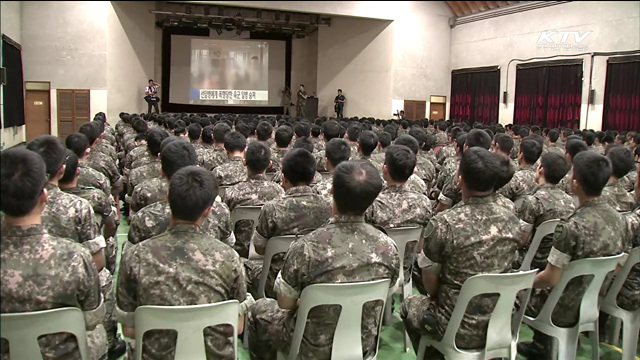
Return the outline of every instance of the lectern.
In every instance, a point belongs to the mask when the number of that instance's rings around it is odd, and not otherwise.
[[[318,98],[314,97],[310,97],[306,99],[305,112],[305,117],[310,120],[315,120],[318,116]]]

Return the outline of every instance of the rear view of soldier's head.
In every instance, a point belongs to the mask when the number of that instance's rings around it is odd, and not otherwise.
[[[281,126],[276,129],[275,135],[275,139],[276,145],[277,147],[282,149],[287,148],[290,144],[294,134],[293,135],[293,130],[288,126]]]
[[[74,152],[79,159],[81,159],[88,155],[90,151],[89,141],[85,134],[78,133],[73,133],[68,136],[65,140],[65,144],[67,148]]]
[[[171,178],[169,185],[169,192],[168,197],[172,215],[172,222],[195,223],[200,225],[209,214],[218,191],[218,186],[215,177],[212,172],[196,166],[187,166],[177,171]]]
[[[635,168],[634,158],[631,152],[627,149],[623,147],[619,146],[614,146],[607,151],[606,157],[611,161],[612,169],[612,176],[619,179],[627,175],[631,171]]]
[[[271,165],[271,150],[265,143],[261,142],[252,142],[247,148],[245,155],[245,164],[247,168],[249,175],[254,175],[263,174]]]
[[[246,149],[246,137],[241,133],[237,131],[229,133],[225,136],[224,143],[224,147],[229,157],[235,156],[243,154]]]
[[[31,214],[38,215],[43,211],[46,200],[46,191],[44,188],[48,179],[46,175],[46,166],[42,157],[35,153],[22,147],[18,147],[2,151],[0,157],[1,170],[0,175],[0,210],[6,215],[8,222],[13,218],[20,218]]]
[[[493,143],[493,148],[494,152],[500,152],[510,157],[511,152],[513,148],[514,142],[512,137],[503,133],[499,133],[494,136]]]
[[[273,127],[269,122],[265,121],[262,121],[257,125],[256,130],[257,139],[260,141],[266,141],[270,139],[273,131]]]
[[[378,144],[378,136],[374,132],[369,130],[366,130],[361,132],[358,138],[358,148],[361,155],[366,156],[370,156],[373,151],[374,151]]]
[[[496,179],[496,183],[494,187],[494,191],[497,191],[509,183],[513,177],[516,171],[515,166],[509,157],[502,155],[496,153],[497,157],[496,164],[497,166],[495,171]]]
[[[216,144],[222,145],[224,142],[226,135],[230,133],[231,131],[231,127],[227,124],[224,122],[218,122],[213,128],[213,136]]]
[[[579,197],[595,197],[600,196],[604,188],[610,179],[612,172],[612,166],[610,161],[604,156],[591,151],[583,151],[575,156],[573,164],[573,171],[571,179],[571,183],[572,191]]]
[[[559,183],[564,177],[570,169],[571,167],[566,158],[559,154],[550,152],[542,156],[540,165],[538,169],[536,179],[539,180],[540,176],[544,178],[546,183],[555,185]]]
[[[465,149],[476,147],[480,147],[487,150],[491,147],[492,139],[490,135],[486,132],[482,130],[478,129],[472,129],[467,135],[465,143]]]
[[[567,159],[570,163],[573,163],[573,160],[575,156],[579,153],[583,151],[587,151],[588,149],[587,145],[582,141],[577,139],[570,139],[566,142],[565,147],[565,155]]]
[[[334,213],[345,215],[362,215],[373,202],[382,189],[383,183],[378,171],[367,161],[347,161],[338,165],[334,171],[332,188],[334,208]]]
[[[347,141],[343,139],[335,138],[327,142],[325,148],[325,166],[327,170],[332,171],[341,163],[345,161],[348,161],[351,155],[351,149]]]
[[[167,179],[171,179],[176,172],[181,169],[188,166],[195,166],[197,163],[197,156],[194,148],[192,144],[172,138],[169,138],[162,142],[162,149],[160,155],[162,172]]]
[[[460,188],[464,197],[485,196],[493,192],[496,187],[497,179],[496,170],[500,166],[498,155],[480,147],[472,147],[463,153],[458,172],[458,180]]]
[[[402,145],[408,147],[414,154],[415,156],[418,152],[419,148],[419,144],[417,140],[412,136],[408,135],[405,134],[400,136],[395,140],[394,144],[397,145]]]
[[[49,135],[43,135],[34,139],[27,144],[27,149],[32,151],[41,156],[45,163],[47,176],[49,181],[57,181],[64,175],[64,163],[66,155],[66,149],[57,137]]]
[[[389,183],[405,183],[413,173],[416,165],[416,156],[409,148],[403,145],[390,145],[385,152],[385,159],[383,167],[383,178]]]
[[[299,186],[308,186],[313,180],[315,174],[316,164],[316,159],[310,152],[301,148],[293,149],[287,152],[282,161],[282,170],[283,176],[282,185],[285,190]]]
[[[530,139],[526,139],[521,142],[518,157],[520,164],[532,165],[536,163],[540,156],[542,152],[542,145],[538,142],[534,140]]]
[[[64,173],[62,177],[59,181],[59,186],[62,188],[66,188],[74,186],[80,174],[80,170],[78,166],[79,162],[78,158],[73,151],[67,149],[66,156],[65,165],[65,169]]]
[[[157,157],[161,150],[161,145],[164,140],[168,137],[167,133],[159,128],[154,128],[147,132],[146,136],[146,140],[148,149],[152,156]]]

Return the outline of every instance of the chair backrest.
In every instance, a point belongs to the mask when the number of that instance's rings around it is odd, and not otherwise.
[[[223,200],[227,188],[231,187],[229,186],[224,186],[220,185],[218,188],[218,195],[222,201],[222,198]]]
[[[616,276],[615,279],[609,289],[605,298],[603,302],[617,307],[617,297],[619,292],[627,278],[631,270],[636,264],[640,263],[640,247],[636,247],[631,250],[623,268],[619,272]]]
[[[278,236],[270,238],[267,240],[264,254],[262,271],[259,283],[258,294],[259,298],[265,298],[265,289],[270,267],[273,256],[280,253],[286,253],[288,250],[291,244],[297,237],[294,235],[285,235],[283,236]]]
[[[399,267],[401,274],[403,274],[404,258],[407,244],[414,241],[419,243],[421,239],[423,231],[423,227],[400,227],[398,228],[384,228],[387,234],[396,244],[398,248],[399,256],[400,260]]]
[[[537,317],[541,321],[552,324],[551,316],[556,305],[569,281],[580,276],[593,275],[593,278],[589,284],[582,298],[580,307],[579,324],[592,323],[599,317],[598,295],[607,274],[615,269],[617,263],[623,254],[613,256],[607,257],[589,258],[572,261],[564,268],[561,279],[553,288],[541,310]]]
[[[6,313],[1,315],[1,337],[6,339],[9,343],[9,357],[12,359],[42,359],[40,348],[37,340],[39,336],[58,333],[68,333],[73,334],[76,338],[82,360],[89,360],[87,338],[85,327],[86,325],[82,311],[77,308],[68,307],[42,311],[19,313]]]
[[[464,283],[458,296],[455,307],[441,342],[447,347],[455,348],[455,337],[466,310],[469,302],[473,297],[484,294],[498,294],[499,298],[491,314],[487,330],[485,358],[504,357],[508,358],[513,336],[518,333],[519,329],[537,270],[531,270],[522,272],[493,274],[481,274],[468,278]],[[522,290],[526,290],[525,297],[520,299],[520,310],[514,315],[513,310],[517,295]],[[512,331],[504,331],[509,328]]]
[[[533,239],[530,244],[529,248],[525,257],[521,265],[520,269],[525,271],[530,269],[531,263],[538,249],[543,238],[548,235],[554,233],[556,227],[559,222],[559,219],[552,219],[544,222],[539,225],[536,230]]]
[[[236,229],[235,228],[236,223],[240,220],[252,220],[255,228],[258,224],[258,220],[261,210],[262,206],[238,206],[232,210],[230,215],[231,221],[232,229]]]
[[[323,305],[338,305],[342,307],[333,339],[331,359],[362,359],[361,324],[363,305],[368,302],[379,300],[385,302],[388,294],[390,279],[383,279],[368,282],[333,284],[317,284],[309,286],[303,289],[300,299],[295,328],[289,354],[286,359],[295,360],[298,356],[309,312],[312,308]],[[382,321],[383,311],[380,311],[378,322],[378,335]]]
[[[237,354],[237,327],[239,315],[239,303],[236,299],[223,302],[208,304],[185,306],[142,306],[137,308],[135,312],[135,329],[136,335],[135,360],[141,360],[143,347],[142,341],[144,333],[150,330],[160,329],[167,330],[176,330],[178,334],[175,353],[175,359],[186,360],[206,359],[205,343],[203,331],[206,327],[227,324],[233,328],[233,338],[234,354]]]

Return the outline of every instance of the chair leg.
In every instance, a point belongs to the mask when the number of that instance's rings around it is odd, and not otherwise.
[[[614,345],[619,346],[620,339],[621,323],[621,319],[618,318],[614,316],[610,316],[609,321],[610,326],[607,327],[607,339],[610,344]]]
[[[392,299],[393,295],[390,295],[385,303],[385,304],[384,308],[383,325],[387,326],[391,324],[392,320],[393,308],[393,301]]]
[[[636,352],[637,346],[637,341],[640,334],[640,324],[632,324],[631,321],[624,321],[623,324],[623,335],[622,333],[623,343],[622,347],[623,353],[622,360],[634,360]]]
[[[244,323],[243,342],[244,347],[248,352],[249,348],[249,335],[248,320],[247,318],[248,314],[249,313],[245,314]]]
[[[591,343],[592,353],[592,360],[599,360],[599,339],[598,328],[596,325],[595,331],[590,332],[589,337]]]
[[[557,354],[557,358],[555,355],[553,359],[562,360],[574,360],[576,359],[578,343],[579,333],[575,338],[567,339],[563,341],[559,339],[554,339],[554,348],[557,342],[557,353],[554,349],[554,355]]]

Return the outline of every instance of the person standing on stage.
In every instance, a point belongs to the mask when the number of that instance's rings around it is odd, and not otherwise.
[[[290,115],[290,106],[293,106],[293,103],[291,101],[291,91],[288,86],[285,86],[284,90],[282,92],[283,97],[282,100],[282,104],[284,108],[284,114],[282,115]]]
[[[157,89],[161,85],[156,83],[151,79],[148,81],[148,85],[145,89],[145,96],[144,98],[148,104],[148,113],[150,114],[152,110],[152,105],[155,109],[156,113],[159,113],[158,100],[157,93]]]
[[[300,84],[300,89],[297,94],[297,110],[296,114],[299,118],[303,119],[305,116],[305,110],[306,100],[308,97],[306,93],[305,88],[303,84]]]
[[[335,105],[334,107],[337,114],[337,119],[342,119],[344,115],[343,114],[344,105],[346,100],[345,96],[342,94],[342,90],[338,88],[338,94],[335,98],[334,101]]]

